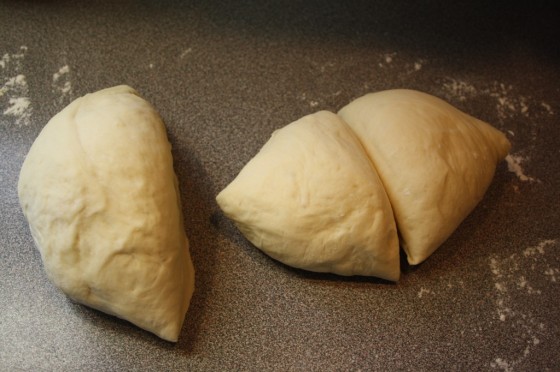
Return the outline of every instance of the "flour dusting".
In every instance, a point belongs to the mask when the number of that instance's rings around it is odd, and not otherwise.
[[[5,52],[0,61],[0,81],[2,85],[0,88],[0,111],[2,114],[2,119],[14,123],[18,126],[29,125],[32,113],[32,108],[31,101],[29,97],[29,90],[25,75],[23,73],[23,61],[28,48],[25,46],[21,46],[19,52],[11,54]]]
[[[548,104],[544,102],[542,102],[541,101],[540,106],[544,108],[549,115],[553,115],[554,113],[551,106]]]
[[[518,179],[524,182],[532,182],[536,181],[536,179],[525,174],[523,169],[522,164],[528,161],[528,158],[520,155],[508,154],[505,159],[508,165],[508,170],[516,175]]]
[[[448,79],[443,85],[449,99],[457,98],[461,101],[465,101],[469,98],[475,97],[478,93],[477,89],[472,85],[466,82],[453,79]]]
[[[298,98],[303,101],[307,102],[308,105],[312,108],[317,108],[321,103],[322,99],[320,98],[314,98],[316,99],[310,98],[305,92],[298,95]],[[341,92],[339,91],[329,96],[335,96],[340,94]]]
[[[69,97],[72,95],[72,85],[70,77],[71,75],[70,67],[66,64],[53,74],[52,81],[52,88],[53,92],[59,96],[59,102],[62,103]]]
[[[186,56],[192,52],[192,48],[188,48],[186,49],[180,54],[179,58],[182,59],[186,57]]]
[[[513,367],[509,365],[509,364],[507,361],[503,360],[500,358],[496,358],[494,362],[490,363],[493,368],[498,368],[503,370],[504,371],[509,372],[513,371]]]
[[[458,99],[461,101],[474,98],[483,97],[490,98],[496,110],[497,116],[501,122],[519,116],[526,118],[536,117],[540,117],[544,114],[549,115],[555,114],[551,106],[545,102],[535,103],[531,97],[526,95],[517,94],[514,86],[495,81],[482,87],[476,87],[470,83],[452,78],[446,78],[442,85],[444,95],[451,100]]]
[[[9,98],[9,107],[2,113],[5,115],[9,115],[17,117],[19,119],[25,116],[28,111],[30,107],[30,102],[29,98],[25,97],[18,97],[14,98]]]
[[[547,326],[538,320],[530,311],[517,309],[521,306],[516,305],[516,298],[521,295],[526,296],[540,296],[542,292],[539,286],[543,286],[545,281],[556,282],[556,276],[559,268],[551,267],[548,258],[553,257],[555,252],[549,248],[556,245],[556,239],[541,240],[536,246],[527,247],[520,253],[515,253],[506,257],[494,256],[490,258],[489,266],[494,279],[496,312],[498,320],[506,326],[511,327],[511,334],[521,334],[517,339],[512,339],[512,344],[522,345],[516,357],[509,359],[499,356],[489,363],[491,367],[505,371],[511,371],[525,359],[529,356],[531,352],[541,344],[541,338],[546,332]],[[534,278],[532,283],[529,277]]]
[[[429,294],[434,294],[434,292],[432,290],[421,287],[419,292],[418,293],[418,298],[422,298],[424,295]]]
[[[522,130],[519,141],[528,136],[528,144],[524,149],[519,149],[505,158],[509,171],[515,174],[521,182],[540,182],[540,180],[525,173],[525,168],[529,161],[531,155],[536,148],[538,142],[539,128],[543,120],[547,119],[555,113],[551,105],[546,102],[538,101],[529,95],[519,93],[515,86],[496,81],[482,85],[476,86],[468,82],[452,78],[446,78],[442,84],[443,95],[451,101],[455,100],[464,101],[472,99],[484,99],[490,107],[494,107],[498,126],[512,138]],[[509,128],[506,126],[514,126]]]
[[[550,281],[556,283],[558,280],[558,276],[560,273],[560,269],[556,268],[552,268],[548,267],[550,268],[545,269],[544,274],[548,277]]]
[[[379,62],[377,63],[378,67],[382,68],[386,67],[390,67],[390,66],[395,60],[395,58],[397,54],[396,52],[390,52],[388,53],[384,53],[380,55],[378,60]]]

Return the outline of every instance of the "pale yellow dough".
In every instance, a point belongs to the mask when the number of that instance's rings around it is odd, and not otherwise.
[[[482,198],[493,177],[497,163],[506,156],[510,148],[510,143],[503,134],[488,124],[466,114],[440,99],[417,91],[398,89],[369,94],[359,98],[340,110],[338,114],[350,125],[364,146],[381,178],[392,205],[401,237],[401,243],[411,264],[418,264],[424,260],[445,241]]]
[[[261,150],[242,170],[232,183],[217,196],[217,202],[227,216],[232,219],[247,238],[268,255],[288,265],[316,272],[328,272],[344,275],[370,275],[394,281],[398,280],[400,275],[398,238],[390,204],[377,173],[355,135],[336,114],[322,111],[302,118],[275,132]]]
[[[173,168],[171,149],[162,120],[153,107],[128,86],[118,86],[87,95],[74,101],[47,124],[33,144],[22,167],[18,187],[20,202],[29,223],[32,235],[42,257],[47,274],[54,284],[76,301],[129,321],[169,341],[178,339],[194,288],[194,273],[183,223],[177,180]]]

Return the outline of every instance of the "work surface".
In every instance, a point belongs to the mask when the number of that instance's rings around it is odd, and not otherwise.
[[[560,66],[558,13],[533,3],[502,8],[489,2],[424,2],[409,4],[403,1],[122,1],[112,2],[0,1],[0,296],[0,370],[460,370],[558,370],[560,366],[560,218],[558,214],[560,182]],[[418,267],[405,267],[397,285],[373,278],[347,278],[295,270],[274,261],[252,246],[220,211],[214,199],[267,140],[273,131],[303,116],[322,109],[335,111],[362,94],[392,88],[411,88],[433,94],[504,131],[512,143],[510,159],[499,164],[494,179],[483,201],[439,250]],[[166,124],[178,175],[187,232],[196,269],[196,289],[178,344],[170,344],[124,321],[71,302],[48,281],[18,202],[16,188],[20,167],[31,144],[48,120],[74,99],[89,92],[124,83],[131,85],[158,109]]]

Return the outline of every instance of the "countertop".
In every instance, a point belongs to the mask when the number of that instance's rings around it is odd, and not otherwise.
[[[558,12],[544,2],[501,5],[490,2],[324,1],[207,1],[0,1],[0,370],[431,370],[560,370],[560,219],[558,211],[560,196],[560,62]],[[335,111],[362,94],[392,88],[416,89],[441,97],[460,109],[491,124],[506,133],[513,145],[509,162],[501,162],[484,199],[458,229],[426,262],[414,268],[404,265],[402,279],[396,284],[373,278],[335,276],[292,269],[273,260],[251,245],[221,212],[214,199],[267,140],[273,131],[303,116],[322,109]],[[74,303],[49,282],[18,203],[16,188],[20,167],[31,144],[49,119],[74,99],[92,91],[125,83],[135,88],[158,109],[166,123],[180,185],[186,229],[196,270],[196,289],[178,344],[169,343],[124,321]]]

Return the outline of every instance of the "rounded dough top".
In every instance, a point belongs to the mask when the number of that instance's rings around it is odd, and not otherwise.
[[[482,198],[493,177],[497,163],[505,157],[511,145],[502,133],[488,124],[466,114],[440,99],[422,92],[402,89],[395,89],[366,95],[355,100],[340,110],[339,114],[353,129],[362,143],[380,175],[392,205],[402,239],[402,244],[412,265],[421,262],[443,243]]]
[[[77,301],[110,314],[123,318],[170,341],[177,341],[194,287],[194,272],[188,250],[188,243],[183,226],[177,181],[174,173],[171,149],[162,120],[153,107],[128,86],[118,86],[87,95],[76,100],[49,121],[32,146],[21,170],[18,188],[20,203],[29,222],[33,238],[40,252],[49,278],[68,295]]]
[[[400,276],[398,244],[396,229],[390,205],[382,185],[363,148],[350,129],[337,115],[326,111],[322,111],[302,118],[275,132],[261,150],[242,170],[233,182],[217,196],[217,200],[224,213],[233,220],[248,239],[270,256],[291,266],[319,272],[329,272],[345,275],[372,275],[395,281]]]

